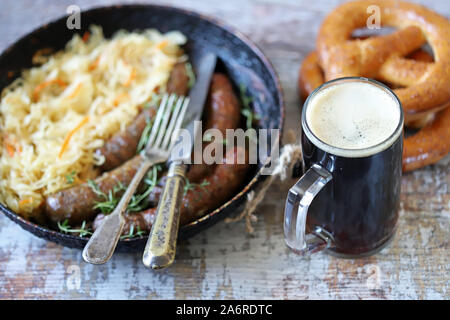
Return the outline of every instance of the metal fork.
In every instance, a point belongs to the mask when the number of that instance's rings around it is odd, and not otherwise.
[[[82,256],[85,261],[92,264],[101,264],[105,263],[111,258],[121,234],[125,223],[124,213],[134,193],[145,174],[153,165],[164,162],[168,159],[171,150],[176,140],[174,136],[181,126],[189,102],[189,98],[173,94],[169,96],[165,94],[162,99],[146,145],[144,151],[140,153],[143,159],[141,164],[114,211],[106,217],[101,225],[93,234],[83,250]]]

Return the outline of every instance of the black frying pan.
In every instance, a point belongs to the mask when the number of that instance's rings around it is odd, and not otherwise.
[[[23,69],[31,67],[32,56],[37,50],[50,47],[56,51],[63,48],[75,33],[83,34],[91,24],[101,25],[107,38],[121,28],[129,31],[155,28],[163,32],[174,30],[180,31],[188,37],[186,49],[195,68],[196,57],[204,50],[214,51],[218,56],[220,61],[218,67],[221,71],[226,72],[236,86],[241,84],[245,85],[253,99],[254,112],[260,116],[259,127],[269,129],[279,129],[281,134],[284,116],[284,105],[280,83],[271,64],[256,45],[239,32],[221,22],[193,12],[171,7],[151,5],[126,5],[96,8],[81,13],[81,30],[69,30],[66,25],[67,16],[45,25],[25,36],[3,52],[0,58],[0,91],[20,75]],[[243,190],[219,208],[180,229],[180,238],[186,238],[211,225],[236,210],[245,198],[246,193],[265,177],[261,173],[262,164],[254,165],[248,176],[248,181]],[[25,220],[2,204],[0,204],[0,211],[23,228],[39,237],[70,247],[83,248],[88,239],[51,230],[46,227]],[[148,237],[119,240],[118,249],[143,248]]]

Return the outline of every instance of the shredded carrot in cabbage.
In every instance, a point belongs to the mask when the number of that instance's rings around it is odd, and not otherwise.
[[[21,206],[21,207],[27,204],[32,202],[34,200],[31,198],[26,198],[19,201],[19,206]]]
[[[39,99],[40,92],[44,89],[50,85],[54,84],[58,84],[60,87],[64,87],[68,85],[63,81],[60,79],[57,78],[55,79],[48,80],[43,82],[37,86],[35,88],[33,92],[33,100],[36,101]]]
[[[22,148],[21,146],[14,137],[10,137],[6,134],[5,133],[4,147],[6,150],[9,156],[12,157],[14,156],[16,151],[18,151],[20,154],[22,150]]]
[[[6,142],[5,143],[4,142],[5,148],[8,153],[10,157],[13,157],[15,153],[15,147],[12,145]]]
[[[68,146],[70,140],[74,133],[78,131],[81,127],[89,121],[89,116],[86,116],[75,128],[68,133],[64,141],[58,156],[58,158],[61,158],[63,154],[66,150]]]
[[[136,75],[136,71],[133,67],[130,74],[130,75],[127,81],[123,84],[125,87],[129,87],[133,80],[135,79]]]
[[[100,61],[101,57],[101,55],[99,55],[96,59],[89,67],[89,71],[95,70],[97,67]]]
[[[117,106],[122,102],[126,100],[130,99],[130,95],[127,93],[121,93],[117,95],[113,102],[114,106]]]
[[[81,89],[82,85],[82,83],[79,83],[75,88],[72,93],[68,96],[67,95],[67,99],[71,99],[73,98],[78,94]]]
[[[83,42],[87,42],[88,41],[90,37],[90,33],[87,31],[83,34],[82,38]]]

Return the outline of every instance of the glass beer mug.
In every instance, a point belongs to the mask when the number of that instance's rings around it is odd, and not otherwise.
[[[330,81],[317,88],[308,98],[304,104],[302,112],[302,134],[301,141],[305,173],[289,191],[286,201],[284,223],[285,240],[289,247],[298,253],[311,253],[326,249],[329,253],[344,257],[359,257],[372,254],[382,249],[394,235],[397,223],[400,199],[403,140],[402,136],[404,119],[400,101],[391,90],[379,82],[365,78],[350,77]]]

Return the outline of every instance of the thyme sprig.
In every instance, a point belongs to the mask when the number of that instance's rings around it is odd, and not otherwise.
[[[200,184],[196,183],[191,183],[188,178],[185,178],[184,195],[189,191],[194,189],[198,187],[204,188],[209,185],[209,183],[205,178]]]
[[[139,226],[137,226],[136,231],[135,233],[134,230],[134,224],[132,224],[130,228],[129,233],[120,237],[121,240],[129,238],[140,237],[146,234],[146,232],[141,230]]]
[[[96,201],[93,209],[100,209],[101,212],[105,214],[112,212],[117,205],[121,198],[117,196],[118,192],[127,190],[126,188],[120,181],[106,194],[102,192],[96,183],[92,180],[88,180],[88,184],[91,188],[97,195],[103,199],[103,201]],[[131,199],[127,207],[127,211],[136,212],[140,211],[144,209],[148,203],[144,201],[158,183],[158,172],[162,170],[162,165],[155,165],[147,174],[143,182],[148,186],[146,190],[141,194],[134,194]]]
[[[57,225],[60,231],[66,233],[78,233],[80,237],[83,237],[88,235],[92,235],[92,231],[86,227],[86,221],[83,221],[80,227],[81,228],[71,228],[71,227],[68,223],[68,219],[67,219],[62,223],[58,222]]]
[[[148,187],[142,194],[137,195],[133,195],[127,208],[128,211],[132,212],[136,212],[144,210],[147,204],[145,200],[154,188],[158,183],[158,172],[162,170],[162,167],[159,165],[155,165],[147,174],[146,178],[144,179],[144,183],[146,183]]]
[[[253,112],[251,105],[253,103],[253,99],[251,96],[247,95],[247,90],[244,84],[240,84],[240,96],[242,104],[242,108],[241,112],[244,116],[246,119],[246,123],[247,129],[252,128],[253,124],[254,121],[260,119],[259,115]]]
[[[137,153],[141,152],[145,147],[147,144],[150,134],[153,124],[154,120],[147,117],[146,120],[146,125],[142,133],[137,146]]]
[[[117,205],[121,197],[117,197],[116,194],[120,191],[126,190],[126,188],[120,181],[106,194],[102,192],[94,180],[88,180],[88,184],[94,192],[100,197],[104,199],[104,201],[96,201],[93,209],[100,209],[101,212],[105,214],[112,212]]]

